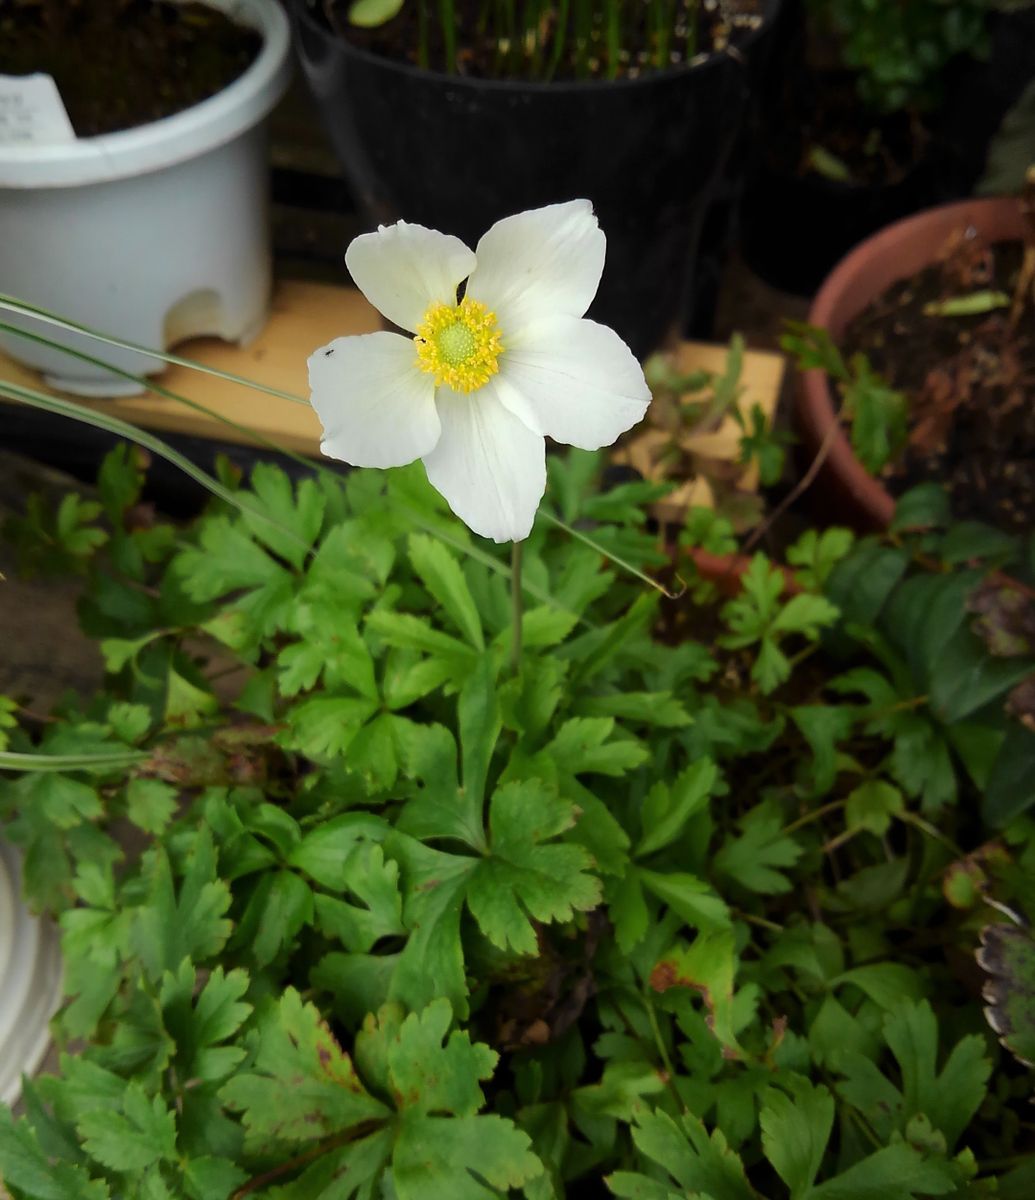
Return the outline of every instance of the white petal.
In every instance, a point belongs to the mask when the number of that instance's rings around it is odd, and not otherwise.
[[[477,533],[501,543],[527,538],[546,485],[545,439],[531,431],[499,402],[491,383],[466,396],[440,386],[435,397],[442,426],[442,435],[434,450],[423,457],[430,483],[444,496],[453,512]]]
[[[435,301],[455,305],[458,285],[475,269],[475,255],[460,239],[422,226],[400,221],[391,226],[381,226],[377,232],[360,235],[349,246],[344,259],[356,286],[381,313],[400,328],[415,332],[429,306]]]
[[[427,454],[436,444],[442,431],[434,400],[434,378],[417,367],[413,340],[387,331],[338,339],[314,353],[308,360],[311,401],[325,430],[320,450],[326,455],[356,466],[381,468],[405,465]]]
[[[620,434],[640,422],[652,398],[641,367],[629,349],[613,330],[584,318],[556,317],[539,321],[525,328],[517,345],[505,350],[500,362],[500,374],[494,381],[501,401],[530,428],[563,443],[590,450],[612,444]]]
[[[578,200],[527,211],[498,221],[481,238],[476,249],[477,264],[469,280],[465,294],[485,304],[498,317],[505,347],[508,338],[535,317],[560,313],[581,318],[596,294],[604,264],[606,241],[588,200]]]

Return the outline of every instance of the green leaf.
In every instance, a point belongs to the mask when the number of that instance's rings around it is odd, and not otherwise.
[[[361,903],[356,905],[322,894],[315,895],[315,909],[317,921],[326,936],[339,939],[352,953],[367,953],[383,937],[400,936],[405,933],[402,917],[402,899],[399,888],[399,867],[393,860],[386,860],[382,846],[370,843],[360,843],[348,856],[342,870],[348,889]]]
[[[150,977],[157,981],[165,971],[175,972],[185,957],[199,963],[214,956],[224,947],[233,926],[225,916],[231,901],[229,887],[216,873],[216,860],[211,834],[203,827],[197,834],[178,892],[175,887],[167,854],[163,847],[157,846],[149,853],[144,875],[148,887],[147,902],[137,910],[134,937],[138,953]]]
[[[642,764],[648,756],[648,750],[641,743],[631,740],[609,740],[614,728],[614,721],[610,718],[572,718],[564,723],[544,752],[557,762],[563,770],[573,775],[588,773],[619,776]]]
[[[602,896],[599,881],[588,873],[591,863],[588,853],[580,846],[552,841],[576,822],[576,809],[535,780],[508,782],[495,793],[490,804],[489,830],[490,834],[489,856],[479,861],[467,885],[467,904],[486,937],[502,949],[511,948],[521,954],[536,954],[537,936],[531,921],[548,922],[570,920],[576,910],[586,911],[596,906]]]
[[[463,788],[462,794],[467,826],[482,827],[485,788],[493,753],[501,730],[501,722],[493,664],[490,656],[483,655],[462,688],[458,703],[458,719],[462,757]]]
[[[41,772],[26,775],[15,784],[20,809],[31,814],[34,822],[47,823],[61,830],[71,829],[85,821],[94,820],[102,815],[103,810],[97,791],[88,784],[57,772]]]
[[[314,826],[292,850],[287,861],[288,865],[302,870],[318,883],[329,890],[343,892],[350,885],[346,867],[357,847],[364,843],[383,841],[389,827],[382,818],[368,813],[346,813]]]
[[[176,1063],[180,1077],[185,1080],[219,1081],[229,1075],[246,1053],[241,1047],[220,1045],[233,1036],[252,1012],[252,1006],[242,1001],[249,988],[249,977],[242,968],[226,972],[221,965],[214,969],[195,998],[196,972],[186,959],[175,975],[168,973],[163,977],[159,996],[165,1027],[176,1044]]]
[[[227,517],[214,517],[204,522],[200,528],[199,545],[183,551],[173,564],[181,579],[184,592],[193,600],[204,602],[240,589],[270,588],[286,578],[286,572],[237,524]]]
[[[851,439],[853,448],[862,463],[871,474],[877,474],[898,453],[905,442],[907,434],[908,397],[904,393],[889,386],[883,378],[873,371],[864,355],[856,354],[851,361],[852,381],[843,388],[844,408],[851,421]]]
[[[612,694],[588,697],[578,703],[579,716],[608,716],[634,724],[639,723],[662,728],[682,728],[690,723],[690,718],[681,702],[675,699],[670,692],[624,692]]]
[[[855,537],[851,530],[833,527],[820,531],[809,528],[787,551],[787,562],[796,568],[795,577],[802,586],[810,590],[819,591],[824,587],[833,569],[851,550]]]
[[[134,778],[129,783],[126,790],[127,814],[131,822],[146,833],[161,834],[169,823],[176,810],[178,792],[170,785],[154,779]]]
[[[993,827],[1002,828],[1035,806],[1035,732],[1022,725],[1018,724],[1009,729],[995,759],[987,781],[982,807],[982,816]]]
[[[287,714],[288,730],[279,737],[289,749],[295,749],[315,760],[343,756],[365,722],[377,711],[377,701],[368,698],[315,696],[292,707]]]
[[[18,722],[15,716],[19,706],[15,701],[5,696],[0,695],[0,750],[6,749],[10,743],[9,731],[17,728]]]
[[[661,781],[655,784],[644,801],[641,817],[643,833],[634,853],[636,857],[646,857],[666,847],[680,835],[688,820],[706,808],[718,781],[718,769],[710,758],[700,758],[684,771],[670,787]]]
[[[822,797],[829,793],[834,784],[842,762],[838,749],[838,743],[847,738],[855,725],[857,714],[854,708],[843,706],[812,705],[791,707],[790,715],[808,743],[814,757],[811,775],[811,787],[813,796]]]
[[[452,623],[477,650],[483,650],[485,645],[481,621],[475,602],[456,559],[441,541],[424,534],[412,534],[408,543],[411,564],[430,594],[442,607]]]
[[[985,1016],[1001,1042],[1019,1061],[1029,1066],[1035,1065],[1035,940],[1027,929],[1003,924],[987,926],[981,933],[981,947],[977,956],[979,964],[989,977],[982,992],[986,1001]]]
[[[762,802],[747,812],[740,822],[741,834],[737,837],[727,837],[715,857],[714,864],[716,872],[727,877],[748,890],[765,894],[781,894],[790,890],[791,883],[781,869],[793,866],[801,856],[802,850],[795,838],[782,833],[783,819],[778,807],[771,802]]]
[[[199,1200],[227,1200],[249,1177],[241,1168],[228,1159],[212,1156],[204,1156],[188,1160],[183,1166],[184,1180],[192,1196]]]
[[[1009,307],[1011,302],[1010,297],[1003,291],[984,289],[957,296],[925,303],[922,312],[926,316],[958,317],[984,314],[1000,308]]]
[[[477,651],[459,640],[434,628],[428,621],[411,614],[393,612],[379,608],[371,614],[367,621],[367,629],[387,644],[399,649],[420,651],[441,657],[467,667]]]
[[[0,1104],[0,1178],[10,1186],[18,1188],[33,1200],[109,1200],[110,1190],[103,1181],[92,1181],[82,1167],[65,1162],[52,1162],[49,1154],[41,1147],[37,1134],[25,1118],[16,1122],[8,1106]]]
[[[650,985],[655,991],[664,992],[673,987],[686,988],[699,992],[708,1011],[709,1028],[721,1044],[738,1057],[740,1052],[733,1025],[733,985],[737,964],[733,930],[701,932],[690,945],[678,943],[654,966],[650,976]]]
[[[460,928],[466,884],[477,863],[476,859],[442,853],[401,834],[394,834],[386,849],[401,863],[404,882],[404,921],[410,932],[406,945],[399,956],[390,985],[390,999],[401,1001],[413,1009],[422,1007],[437,997],[448,997],[458,1015],[466,1015],[467,988]]]
[[[404,719],[382,711],[361,727],[348,744],[345,761],[349,770],[362,778],[369,788],[376,790],[392,788],[395,784],[399,768],[397,749],[400,730],[410,724]]]
[[[347,16],[350,23],[359,27],[372,28],[385,24],[397,15],[401,10],[405,0],[354,0],[347,11]]]
[[[904,1134],[909,1121],[922,1114],[943,1135],[950,1150],[961,1135],[984,1099],[991,1067],[982,1038],[972,1034],[960,1040],[949,1055],[940,1073],[937,1069],[938,1041],[938,1021],[927,1001],[902,1004],[884,1018],[884,1037],[901,1071],[901,1089],[890,1082],[870,1059],[847,1053],[838,1064],[846,1079],[837,1087],[841,1097],[861,1110],[881,1136],[888,1137],[894,1130]]]
[[[909,554],[903,549],[884,546],[875,541],[861,541],[848,556],[836,565],[828,579],[826,594],[841,612],[842,620],[865,626],[873,626],[909,565]]]
[[[1034,665],[1031,659],[1005,659],[992,657],[978,637],[968,628],[960,628],[944,646],[931,674],[930,695],[932,708],[944,723],[951,724],[961,720],[1002,696],[1031,673]]]
[[[130,1082],[126,1088],[119,1113],[108,1108],[93,1110],[82,1115],[77,1122],[77,1129],[83,1140],[83,1147],[90,1156],[108,1168],[124,1172],[141,1170],[161,1160],[176,1161],[176,1118],[159,1095],[149,1099],[138,1082]]]
[[[678,1124],[671,1116],[659,1110],[638,1112],[633,1130],[633,1139],[640,1154],[659,1166],[676,1184],[663,1190],[655,1190],[649,1186],[659,1187],[654,1179],[628,1172],[617,1172],[606,1178],[607,1185],[615,1195],[632,1200],[659,1200],[674,1197],[685,1200],[757,1200],[757,1194],[747,1181],[741,1160],[729,1147],[721,1130],[717,1129],[709,1136],[700,1120],[687,1111],[683,1113]]]
[[[692,928],[709,931],[729,927],[731,918],[728,906],[707,883],[690,874],[679,872],[655,872],[640,868],[635,870],[634,878],[678,915]]]
[[[283,695],[290,696],[313,689],[322,677],[326,686],[332,689],[347,687],[369,700],[375,700],[378,694],[371,655],[362,637],[357,630],[330,624],[322,627],[318,623],[314,628],[303,625],[300,630],[306,640],[283,647],[277,658],[279,687]]]
[[[429,1113],[447,1113],[458,1116],[472,1115],[483,1106],[485,1100],[478,1083],[491,1077],[499,1056],[486,1045],[472,1043],[468,1033],[456,1030],[446,1038],[452,1022],[452,1010],[447,1000],[433,1001],[420,1013],[410,1014],[387,1041],[384,1059],[398,1109],[425,1115]]]
[[[402,736],[406,773],[422,785],[416,797],[407,803],[399,819],[398,829],[422,840],[454,838],[477,850],[484,849],[485,840],[482,816],[483,796],[476,779],[473,788],[461,787],[457,770],[457,749],[452,734],[442,726],[413,724],[405,729]],[[472,752],[471,760],[477,776],[487,765],[485,754],[478,756]]]
[[[851,830],[862,829],[882,838],[890,827],[893,818],[904,811],[904,802],[900,790],[883,780],[873,779],[860,784],[848,796],[845,803],[845,816],[847,827]]]
[[[314,1006],[303,1002],[296,990],[289,987],[260,1023],[257,1053],[249,1070],[238,1073],[221,1089],[220,1097],[228,1107],[242,1114],[246,1146],[261,1151],[272,1142],[305,1143],[346,1130],[368,1121],[384,1119],[390,1111],[364,1089],[348,1055],[342,1051]]]
[[[770,632],[798,633],[813,640],[818,637],[820,629],[833,624],[839,616],[839,610],[821,595],[799,594],[790,598],[777,614],[769,627]]]
[[[320,530],[326,501],[312,478],[303,479],[293,490],[291,481],[282,469],[271,464],[259,462],[253,469],[250,480],[252,492],[250,507],[241,513],[244,523],[256,538],[297,569],[301,567]]]
[[[896,503],[895,514],[890,527],[892,531],[897,532],[943,528],[952,520],[948,496],[944,486],[930,481],[912,488],[899,497]]]
[[[959,1193],[960,1177],[951,1164],[943,1160],[926,1160],[917,1149],[905,1142],[898,1142],[879,1150],[851,1166],[843,1172],[811,1190],[809,1200],[915,1200],[920,1197]]]
[[[764,1094],[760,1120],[763,1152],[790,1191],[791,1200],[802,1200],[809,1195],[821,1165],[832,1129],[835,1110],[834,1099],[825,1087],[812,1085],[800,1076],[788,1075],[784,1081],[787,1091],[769,1087]]]
[[[894,1011],[905,1001],[917,1001],[923,998],[925,979],[911,967],[894,962],[883,962],[863,965],[837,974],[828,981],[831,989],[849,984],[858,988],[872,1001],[886,1011]]]
[[[392,1159],[393,1180],[398,1200],[491,1200],[513,1188],[520,1188],[542,1172],[542,1165],[531,1150],[530,1140],[508,1120],[494,1114],[447,1119],[433,1116],[403,1119]]]
[[[398,1200],[487,1200],[497,1193],[486,1188],[480,1179],[503,1192],[522,1186],[543,1171],[527,1136],[510,1121],[496,1115],[476,1115],[485,1102],[479,1083],[491,1077],[498,1055],[487,1046],[471,1042],[467,1032],[455,1031],[447,1035],[453,1016],[448,1000],[438,999],[400,1023],[398,1013],[384,1008],[377,1021],[369,1017],[356,1044],[356,1053],[368,1076],[381,1076],[400,1113],[392,1158],[392,1176]]]
[[[240,919],[235,937],[235,945],[249,945],[257,967],[269,966],[285,949],[290,949],[302,928],[313,921],[314,907],[312,891],[303,879],[290,870],[270,870],[262,873]]]

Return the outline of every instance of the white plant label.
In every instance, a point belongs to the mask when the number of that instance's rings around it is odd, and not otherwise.
[[[28,146],[67,143],[75,140],[76,136],[53,78],[45,73],[25,76],[0,75],[0,145]]]

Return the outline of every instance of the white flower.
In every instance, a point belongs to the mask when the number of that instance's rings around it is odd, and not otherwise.
[[[356,466],[387,468],[422,459],[430,481],[471,529],[498,542],[524,539],[529,533],[546,483],[544,435],[587,450],[608,445],[642,418],[651,399],[641,368],[617,333],[583,317],[597,290],[604,263],[605,240],[588,201],[580,200],[521,213],[496,222],[472,251],[457,238],[404,221],[354,239],[345,259],[357,287],[391,322],[415,336],[384,332],[336,339],[308,360],[312,403],[324,427],[323,453]],[[457,301],[458,286],[467,279],[464,298]]]

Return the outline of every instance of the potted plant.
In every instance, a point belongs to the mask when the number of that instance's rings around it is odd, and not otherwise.
[[[1032,308],[1030,268],[1032,233],[1027,200],[983,198],[940,207],[896,223],[864,242],[833,271],[816,297],[806,326],[784,340],[804,368],[796,395],[798,424],[809,456],[822,455],[821,485],[840,516],[867,528],[885,526],[893,516],[895,492],[926,479],[946,480],[951,485],[954,512],[1011,528],[1023,528],[1033,517],[1024,499],[1025,428],[1008,415],[1013,391],[1009,373],[1015,361],[1023,372]],[[852,444],[840,426],[845,410],[834,389],[844,395],[849,387],[859,393],[849,405],[856,422]],[[996,480],[1005,489],[1002,508],[987,489]],[[986,354],[983,371],[972,371],[974,353]],[[1020,469],[1006,469],[1012,454],[1022,460]],[[1004,365],[999,375],[989,363]]]
[[[12,114],[17,106],[23,117],[0,128],[0,230],[4,291],[145,347],[164,348],[188,336],[205,333],[241,341],[259,329],[268,306],[271,278],[263,118],[287,85],[290,29],[277,0],[206,0],[206,4],[127,0],[67,5],[43,1],[0,8],[0,71]],[[119,394],[138,389],[133,383],[21,338],[0,338],[5,352],[39,369],[58,387],[80,394]],[[111,361],[122,370],[154,374],[163,364],[143,353],[117,352]],[[57,79],[57,86],[40,99],[40,73]],[[89,352],[90,341],[69,334],[68,344]]]
[[[991,49],[990,24],[995,6],[986,0],[969,0],[949,5],[942,0],[802,0],[797,24],[787,23],[782,52],[771,59],[763,128],[750,185],[745,188],[741,216],[742,246],[748,264],[772,285],[806,295],[813,293],[828,272],[852,247],[883,227],[918,210],[968,194],[981,173],[985,151],[999,121],[1031,75],[1010,81],[1011,95],[1001,96],[968,80],[967,69],[978,70]]]
[[[1031,1040],[1029,934],[1006,913],[1031,916],[1032,822],[1014,811],[1003,829],[983,823],[975,801],[985,751],[971,726],[952,731],[876,636],[875,617],[845,623],[823,590],[856,549],[845,535],[808,535],[795,550],[801,593],[789,597],[778,570],[756,555],[738,598],[703,608],[661,598],[607,557],[614,544],[628,565],[653,570],[657,546],[628,490],[601,496],[592,480],[600,455],[552,460],[550,501],[598,540],[585,546],[544,520],[528,539],[522,671],[510,671],[513,632],[503,557],[472,540],[414,469],[310,479],[296,487],[268,467],[189,528],[126,521],[142,480],[126,454],[106,463],[99,488],[106,510],[75,542],[88,573],[82,614],[109,663],[101,692],[65,706],[37,737],[19,723],[11,744],[43,765],[63,745],[81,757],[49,775],[49,805],[31,803],[41,772],[4,775],[0,810],[65,866],[28,872],[28,895],[59,915],[68,963],[67,1004],[56,1023],[62,1069],[29,1085],[24,1120],[0,1110],[0,1175],[14,1200],[49,1194],[329,1200],[336,1196],[454,1197],[703,1194],[734,1198],[886,1194],[905,1200],[975,1191],[1022,1200],[1034,1176],[1025,1118],[1031,1082],[1020,1063]],[[955,688],[972,703],[983,693],[964,659],[955,657]],[[821,654],[822,634],[853,640],[846,661]],[[128,825],[148,838],[132,851],[119,838]]]
[[[581,3],[501,9],[451,4],[435,13],[426,4],[378,7],[375,15],[397,14],[371,31],[348,20],[368,20],[368,6],[293,0],[296,43],[305,73],[358,204],[372,225],[401,218],[458,235],[470,243],[502,214],[580,195],[591,199],[608,234],[608,263],[592,316],[617,330],[641,358],[685,317],[700,229],[716,182],[742,121],[747,97],[743,61],[759,50],[778,3],[752,0],[717,6],[692,2],[676,7]]]

